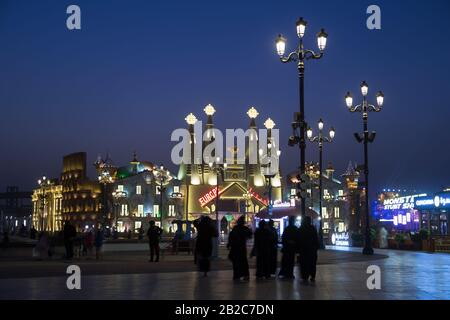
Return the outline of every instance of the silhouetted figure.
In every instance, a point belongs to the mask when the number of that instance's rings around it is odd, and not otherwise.
[[[127,238],[130,240],[132,237],[132,232],[130,228],[128,231]]]
[[[95,242],[94,240],[96,251],[96,260],[100,260],[102,257],[102,252],[104,240],[105,236],[103,228],[98,225],[97,226],[95,230]]]
[[[307,282],[308,278],[312,281],[315,281],[316,273],[317,253],[319,246],[319,241],[317,232],[315,227],[311,223],[311,217],[307,217],[309,216],[303,218],[302,224],[299,230],[299,238],[300,268],[301,278]]]
[[[66,258],[68,259],[72,259],[74,255],[74,240],[76,236],[76,231],[75,227],[70,224],[70,221],[66,220],[63,231],[65,249],[66,251]]]
[[[227,248],[230,250],[228,258],[232,261],[233,267],[233,280],[239,280],[243,277],[245,281],[249,279],[249,268],[247,256],[247,240],[252,238],[252,231],[245,224],[245,217],[241,216],[237,221],[236,225],[229,234]]]
[[[144,228],[141,226],[138,231],[138,239],[141,240],[143,239],[144,235]]]
[[[163,231],[161,228],[155,225],[155,221],[151,220],[149,228],[147,232],[147,236],[149,241],[150,257],[149,262],[153,262],[153,261],[157,262],[159,261],[160,249],[159,245],[161,236]],[[156,255],[156,260],[154,260],[154,259]]]
[[[269,245],[270,251],[270,275],[274,275],[276,274],[277,266],[278,240],[278,233],[275,227],[274,226],[274,222],[271,218],[268,223],[268,228],[270,232],[271,236],[270,247]]]
[[[200,217],[200,221],[195,220],[194,224],[198,232],[197,236],[195,249],[196,253],[196,262],[198,266],[200,271],[203,272],[205,277],[206,277],[210,269],[210,261],[212,253],[213,238],[218,236],[217,231],[213,224],[213,220],[206,216]]]
[[[35,248],[35,255],[38,260],[42,260],[47,257],[49,256],[49,243],[48,238],[45,232],[40,232],[38,241]]]
[[[36,239],[37,230],[33,227],[35,226],[32,226],[30,230],[30,238],[32,239]]]
[[[258,228],[255,232],[254,239],[254,249],[257,260],[256,273],[256,277],[260,279],[263,278],[270,279],[271,254],[271,233],[265,221],[261,220]]]
[[[9,245],[9,235],[7,231],[6,230],[3,234],[2,246],[5,248],[7,248]]]
[[[285,278],[295,279],[293,271],[294,270],[295,258],[298,247],[299,234],[299,230],[295,223],[296,218],[292,215],[289,219],[289,225],[285,229],[282,236],[282,246],[283,244],[282,253],[282,258],[281,269],[278,276]]]

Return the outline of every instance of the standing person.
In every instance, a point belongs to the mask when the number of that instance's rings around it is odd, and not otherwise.
[[[295,277],[293,271],[294,271],[295,257],[297,252],[298,246],[299,234],[299,230],[295,223],[296,218],[293,216],[289,216],[289,225],[285,229],[282,236],[282,246],[283,244],[282,253],[282,260],[281,269],[278,276],[289,279],[294,279]]]
[[[197,233],[196,245],[195,247],[197,263],[200,271],[203,272],[205,277],[206,277],[210,269],[210,260],[212,255],[213,245],[213,238],[218,236],[217,231],[213,224],[214,222],[207,216],[200,217],[200,221],[196,222]]]
[[[36,235],[37,231],[34,227],[33,225],[30,230],[30,238],[32,239],[36,239]]]
[[[257,261],[256,277],[259,279],[265,278],[268,279],[270,278],[270,268],[271,260],[270,262],[271,246],[271,233],[265,221],[261,220],[258,228],[255,232],[254,241],[254,249]]]
[[[308,281],[308,277],[313,283],[315,281],[316,273],[317,256],[317,252],[319,247],[319,241],[317,232],[315,227],[311,223],[311,217],[306,216],[303,220],[301,226],[299,230],[299,242],[300,264],[300,270],[301,276],[304,281]]]
[[[85,236],[84,239],[84,248],[86,249],[84,253],[86,254],[84,255],[90,256],[92,253],[94,245],[94,235],[92,230],[89,230]]]
[[[98,224],[95,230],[95,240],[96,256],[96,260],[100,260],[102,256],[102,249],[104,241],[104,231],[102,227]]]
[[[154,261],[154,257],[156,254],[156,258],[155,262],[159,262],[159,250],[160,252],[159,244],[161,235],[163,231],[162,229],[155,225],[155,221],[151,220],[153,221],[150,221],[150,226],[147,232],[148,240],[149,240],[150,258],[149,262],[153,262]]]
[[[237,221],[236,225],[229,234],[227,247],[230,251],[229,254],[229,258],[232,262],[233,266],[233,280],[240,280],[242,277],[245,280],[249,280],[249,268],[247,256],[247,240],[252,238],[252,231],[245,224],[245,217],[241,216]]]
[[[65,223],[63,231],[64,242],[66,253],[66,258],[70,260],[73,258],[74,254],[74,239],[76,236],[76,230],[74,226],[73,227],[68,219]]]
[[[275,227],[274,226],[274,222],[271,218],[268,223],[268,228],[270,232],[271,236],[270,246],[270,275],[276,275],[276,273],[278,262],[277,258],[278,248],[278,233]]]

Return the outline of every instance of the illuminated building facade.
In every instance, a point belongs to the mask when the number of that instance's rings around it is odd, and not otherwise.
[[[323,230],[324,240],[326,244],[331,244],[331,235],[346,233],[349,231],[349,217],[350,213],[347,195],[348,189],[346,184],[335,178],[334,173],[334,169],[330,163],[322,176],[323,195],[322,200],[322,208]],[[318,163],[306,163],[306,173],[310,179],[310,187],[306,190],[308,195],[306,200],[307,212],[307,216],[311,216],[315,224],[319,226],[319,210],[320,206],[319,201],[320,197],[319,184],[320,172]],[[295,172],[288,175],[287,180],[288,186],[284,196],[286,202],[290,200],[295,207],[300,208],[299,201],[297,195],[298,173]]]
[[[85,151],[64,156],[63,161],[63,169],[60,180],[62,187],[62,217],[63,221],[68,220],[80,231],[94,227],[97,222],[101,212],[101,187],[99,182],[91,180],[87,177],[86,156]]]
[[[249,133],[245,139],[245,146],[241,145],[240,147],[245,149],[245,161],[237,162],[239,152],[239,143],[233,147],[226,150],[225,164],[221,164],[219,175],[216,167],[215,158],[211,159],[200,158],[194,159],[193,152],[189,163],[180,165],[178,178],[181,182],[181,192],[184,196],[184,220],[194,220],[205,214],[216,220],[216,212],[220,223],[221,232],[227,233],[240,215],[245,215],[247,222],[252,224],[256,215],[269,206],[269,190],[272,202],[281,201],[282,185],[279,171],[272,175],[265,175],[266,172],[261,161],[262,154],[253,155],[249,143],[258,143],[258,138],[256,120],[258,113],[255,108],[251,108],[247,113],[250,119]],[[213,116],[216,110],[209,104],[204,110],[207,116],[207,121],[204,129],[206,141],[197,141],[193,133],[194,125],[197,120],[191,113],[186,119],[189,125],[189,131],[192,135],[188,145],[193,151],[197,143],[202,143],[202,152],[215,142]],[[264,122],[268,132],[267,136],[270,144],[271,135],[270,131],[275,125],[272,120]],[[249,160],[253,156],[257,157],[256,163]]]
[[[112,186],[112,202],[113,226],[120,232],[126,232],[131,231],[137,233],[141,227],[145,230],[148,230],[149,221],[154,220],[156,225],[161,226],[162,220],[162,227],[166,233],[172,233],[176,231],[177,225],[171,223],[175,220],[183,219],[183,199],[180,190],[179,181],[171,174],[166,169],[156,166],[150,162],[137,160],[136,154],[133,159],[128,165],[120,167],[117,169]],[[167,179],[163,182],[161,191],[161,181],[158,177],[162,169],[167,175]]]
[[[43,181],[38,188],[34,189],[32,195],[32,225],[37,231],[56,232],[62,230],[63,218],[62,211],[63,187],[59,182],[57,178],[56,179]]]

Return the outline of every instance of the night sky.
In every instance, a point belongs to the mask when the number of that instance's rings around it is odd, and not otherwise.
[[[325,146],[324,162],[332,161],[338,174],[342,173],[350,160],[363,163],[363,147],[353,139],[353,133],[362,130],[362,115],[348,112],[344,100],[345,93],[351,89],[356,103],[361,99],[359,85],[362,80],[369,82],[369,99],[375,104],[375,93],[381,89],[385,95],[385,106],[382,112],[369,114],[369,130],[377,130],[377,140],[369,147],[372,191],[388,188],[406,188],[434,192],[450,184],[450,136],[448,126],[450,114],[449,92],[450,50],[449,34],[450,4],[448,0],[418,1],[331,1],[216,1],[60,0],[46,1],[0,0],[0,191],[8,185],[17,185],[22,189],[32,189],[40,176],[59,177],[63,154],[86,150],[90,164],[94,162],[98,154],[109,152],[115,164],[122,165],[131,160],[133,151],[137,151],[139,159],[167,165],[174,170],[175,166],[170,164],[170,135],[173,129],[186,126],[184,118],[190,112],[205,120],[203,109],[208,102],[216,107],[215,122],[219,128],[247,128],[249,121],[245,111],[253,105],[261,112],[257,121],[260,126],[269,115],[282,131],[282,173],[294,170],[299,162],[298,150],[287,146],[293,112],[298,110],[298,82],[295,64],[280,64],[273,41],[280,32],[288,39],[288,50],[292,50],[296,42],[295,21],[301,15],[309,22],[305,39],[307,48],[317,49],[315,34],[324,26],[329,35],[325,58],[318,61],[308,61],[306,67],[306,118],[316,129],[316,121],[322,116],[326,128],[332,125],[336,130],[335,142]],[[66,7],[71,4],[80,5],[82,13],[82,31],[69,31],[66,27]],[[382,12],[382,30],[372,31],[366,28],[366,8],[372,4],[380,5]],[[318,159],[318,148],[308,143],[307,159]]]

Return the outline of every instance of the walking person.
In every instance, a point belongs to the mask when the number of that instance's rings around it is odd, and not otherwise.
[[[66,253],[66,258],[70,260],[73,258],[74,254],[74,240],[76,236],[76,230],[74,226],[73,227],[68,219],[65,223],[63,231],[64,242]]]
[[[289,225],[285,229],[282,236],[282,246],[283,244],[282,253],[282,258],[281,269],[279,273],[280,277],[288,279],[295,279],[294,272],[295,257],[298,249],[299,230],[295,223],[296,218],[293,216],[289,216]]]
[[[102,257],[102,251],[104,240],[104,231],[102,227],[101,228],[99,224],[98,223],[95,232],[95,240],[96,256],[96,260],[100,260]]]
[[[271,218],[268,223],[268,227],[271,236],[269,248],[270,248],[270,270],[269,268],[270,275],[276,275],[277,268],[278,264],[278,234],[277,230],[274,226],[274,222]]]
[[[213,238],[218,237],[217,231],[213,224],[213,220],[206,216],[202,216],[199,221],[194,222],[194,226],[196,227],[197,231],[197,237],[196,241],[195,250],[196,262],[199,268],[199,271],[203,272],[205,278],[210,270],[210,262],[212,254],[213,246]]]
[[[241,216],[237,221],[236,225],[229,234],[227,247],[230,251],[228,257],[232,261],[233,267],[233,280],[239,280],[243,278],[245,280],[249,280],[249,268],[247,256],[247,240],[252,239],[252,231],[245,224],[245,217]]]
[[[155,225],[155,221],[151,220],[150,222],[150,226],[147,232],[148,239],[149,241],[150,257],[149,262],[154,262],[152,261],[158,262],[159,260],[160,248],[159,246],[160,240],[163,230],[159,227]],[[156,256],[156,260],[154,260],[155,255]]]
[[[261,220],[258,225],[258,229],[255,231],[254,242],[254,253],[256,256],[257,261],[256,264],[256,275],[257,279],[270,278],[270,268],[271,262],[270,258],[271,250],[271,233],[265,221]]]
[[[314,282],[316,275],[317,253],[319,247],[319,243],[318,234],[315,227],[310,223],[312,222],[311,217],[306,216],[303,220],[301,226],[299,230],[299,237],[300,269],[301,276],[304,281],[308,281],[308,279]]]

